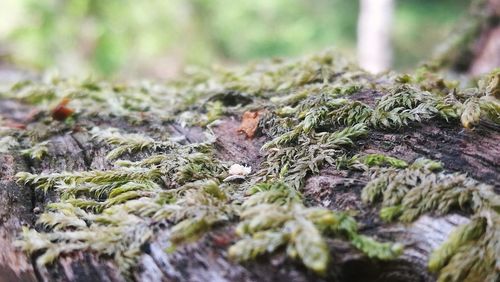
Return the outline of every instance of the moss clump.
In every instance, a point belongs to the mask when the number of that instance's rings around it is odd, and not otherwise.
[[[486,281],[491,282],[498,281],[499,277],[498,265],[500,258],[499,247],[500,227],[500,217],[498,213],[484,212],[473,217],[470,222],[458,227],[450,236],[447,241],[434,251],[429,258],[429,270],[439,272],[438,281]]]
[[[460,210],[474,214],[471,221],[457,228],[443,244],[433,252],[429,260],[429,270],[440,272],[438,281],[497,281],[499,277],[497,263],[500,259],[500,243],[498,239],[500,234],[500,195],[495,193],[492,186],[482,184],[468,177],[464,174],[438,172],[442,169],[438,163],[420,158],[408,168],[403,170],[387,169],[379,169],[373,175],[372,179],[365,187],[362,194],[363,200],[367,202],[382,201],[382,207],[380,214],[381,218],[389,221],[397,219],[406,222],[411,222],[424,213],[432,212],[439,215],[446,214],[453,210]]]
[[[391,166],[397,168],[406,168],[408,165],[405,161],[392,157],[380,154],[369,154],[362,157],[361,160],[363,163],[370,167],[375,166]]]
[[[329,256],[329,250],[321,234],[327,234],[339,236],[351,242],[354,246],[362,251],[369,257],[380,259],[391,259],[397,257],[402,252],[402,245],[378,242],[370,238],[358,234],[356,221],[345,213],[337,212],[322,208],[307,208],[303,206],[301,197],[298,191],[281,183],[267,184],[262,183],[250,189],[251,195],[243,202],[240,217],[241,221],[236,230],[237,234],[243,238],[229,249],[229,255],[238,260],[242,261],[254,258],[267,252],[274,252],[278,247],[286,246],[287,255],[293,258],[300,258],[307,267],[319,273],[326,273]]]
[[[441,172],[435,172],[438,168],[431,163],[420,160],[405,170],[387,169],[380,169],[373,174],[373,178],[365,187],[362,194],[362,199],[366,202],[382,201],[383,208],[381,212],[382,218],[389,220],[397,219],[408,222],[427,212],[433,212],[443,215],[457,208],[477,214],[484,210],[500,211],[500,196],[495,193],[492,186],[480,183],[468,177],[464,174],[448,174]]]
[[[22,150],[21,151],[22,154],[31,158],[39,160],[44,156],[48,154],[48,147],[49,141],[44,141],[36,144],[29,148]]]

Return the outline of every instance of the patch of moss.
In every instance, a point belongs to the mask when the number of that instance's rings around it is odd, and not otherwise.
[[[72,126],[49,119],[51,108],[63,99],[69,99],[67,106],[75,110],[74,122],[117,117],[132,124],[143,124],[162,129],[169,123],[200,126],[207,131],[207,142],[190,143],[163,135],[159,139],[136,132],[123,132],[111,129],[85,128],[95,136],[92,142],[105,143],[111,147],[107,156],[115,168],[100,171],[33,173],[21,172],[16,175],[20,184],[45,191],[54,190],[60,199],[47,205],[37,224],[38,230],[26,229],[19,245],[28,253],[41,253],[36,262],[44,265],[55,260],[60,254],[89,249],[114,258],[125,275],[130,275],[140,253],[140,248],[152,238],[154,224],[167,223],[171,229],[170,239],[175,245],[192,240],[215,225],[238,221],[237,231],[242,239],[229,249],[230,257],[243,261],[285,247],[289,257],[300,259],[308,268],[321,273],[327,268],[329,253],[324,237],[333,236],[347,241],[370,257],[389,260],[402,252],[399,244],[378,242],[359,233],[355,219],[343,213],[304,205],[300,194],[307,176],[319,173],[322,168],[359,169],[375,175],[363,192],[363,200],[372,202],[382,198],[383,206],[381,214],[384,219],[412,220],[426,212],[446,213],[454,208],[465,208],[481,221],[482,211],[488,211],[495,219],[498,212],[491,189],[465,176],[438,173],[439,163],[420,160],[409,166],[404,161],[385,155],[360,155],[358,143],[375,130],[394,131],[420,123],[438,120],[471,128],[482,118],[498,124],[500,109],[498,102],[498,77],[495,72],[484,78],[475,89],[462,89],[435,76],[421,74],[400,76],[390,73],[379,76],[369,75],[331,51],[297,60],[275,60],[238,68],[194,72],[182,79],[167,84],[135,83],[124,85],[92,81],[79,81],[54,77],[40,81],[19,83],[0,97],[20,100],[35,105],[40,111],[40,117],[28,125],[28,132],[3,141],[2,150],[15,153],[20,149],[36,152],[29,139],[44,141],[52,134],[70,131]],[[263,110],[258,129],[269,140],[262,148],[264,158],[259,170],[246,176],[244,183],[225,182],[230,164],[217,159],[210,124],[221,117],[240,115],[246,110]],[[493,253],[496,246],[491,240],[498,230],[482,223],[476,235],[457,235],[436,252],[432,268],[454,281],[469,274],[448,277],[448,270],[466,253],[476,258],[480,247]],[[457,249],[458,243],[473,241],[468,248]],[[362,100],[367,95],[377,95],[375,102]],[[486,275],[497,278],[488,265]],[[15,141],[22,147],[11,146]]]
[[[434,161],[419,159],[408,168],[401,170],[389,168],[379,169],[373,174],[372,179],[363,189],[362,197],[365,202],[382,201],[382,207],[380,214],[381,218],[388,221],[397,220],[405,222],[411,222],[423,214],[431,212],[438,215],[443,215],[455,210],[459,210],[473,214],[471,221],[457,228],[443,244],[432,253],[429,262],[429,270],[434,271],[440,271],[438,281],[495,281],[499,279],[497,265],[500,260],[500,243],[498,239],[500,234],[500,195],[495,193],[492,186],[480,183],[463,174],[438,172],[442,167]]]

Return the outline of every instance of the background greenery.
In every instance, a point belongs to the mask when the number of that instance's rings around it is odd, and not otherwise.
[[[17,65],[38,69],[56,68],[65,73],[73,75],[93,75],[111,77],[151,77],[164,78],[174,76],[188,64],[237,63],[264,57],[298,55],[332,47],[340,50],[347,56],[355,57],[356,29],[359,1],[349,0],[145,0],[1,0],[0,51],[3,60],[9,59]],[[393,34],[396,68],[403,69],[411,67],[431,53],[434,46],[446,37],[453,25],[465,14],[469,1],[465,0],[397,0]]]

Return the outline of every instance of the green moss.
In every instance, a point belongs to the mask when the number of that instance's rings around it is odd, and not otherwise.
[[[321,234],[327,234],[340,237],[350,241],[352,245],[360,250],[370,257],[381,259],[391,259],[397,257],[402,251],[401,244],[381,243],[370,238],[358,234],[356,222],[353,218],[341,212],[337,212],[322,208],[308,208],[303,206],[299,191],[280,183],[260,184],[250,189],[252,194],[242,205],[243,209],[240,214],[241,221],[236,230],[242,239],[229,249],[229,256],[237,260],[242,261],[254,258],[268,252],[272,252],[281,246],[286,246],[288,255],[293,258],[298,258],[309,268],[319,273],[326,272],[329,259],[328,247]]]
[[[405,168],[409,165],[404,161],[393,157],[383,155],[381,154],[369,154],[362,157],[361,160],[363,163],[370,167],[373,166],[391,166],[397,168]]]
[[[364,154],[359,150],[373,131],[394,131],[424,122],[441,121],[473,128],[481,119],[499,123],[498,90],[498,71],[486,76],[475,89],[463,89],[427,70],[413,75],[398,76],[390,73],[376,77],[360,70],[335,53],[327,52],[296,60],[274,60],[237,68],[193,72],[188,76],[168,84],[136,83],[121,85],[96,81],[78,81],[56,77],[42,81],[17,84],[1,96],[33,104],[40,110],[39,118],[28,125],[28,134],[2,135],[0,150],[16,154],[20,148],[32,156],[50,155],[43,143],[27,148],[29,144],[72,130],[71,125],[50,120],[50,110],[65,97],[70,99],[68,106],[75,110],[74,121],[92,134],[94,145],[109,147],[106,158],[114,164],[113,169],[70,172],[60,171],[37,174],[21,172],[16,175],[21,185],[45,191],[53,190],[60,200],[48,204],[37,222],[40,231],[26,229],[19,244],[26,252],[40,254],[36,259],[39,264],[51,263],[61,254],[90,249],[99,254],[113,257],[125,275],[130,275],[141,253],[141,247],[152,238],[155,225],[162,223],[169,226],[173,246],[191,241],[217,225],[237,223],[238,242],[229,249],[229,255],[240,262],[285,248],[288,256],[299,260],[307,267],[319,273],[326,272],[330,256],[326,236],[347,241],[370,258],[391,259],[401,253],[401,245],[389,242],[382,243],[359,233],[356,220],[343,212],[305,206],[301,194],[306,178],[325,169],[357,169],[374,175],[363,191],[362,197],[365,202],[382,201],[381,217],[386,220],[410,221],[425,213],[445,214],[454,209],[460,209],[474,214],[473,220],[481,220],[482,212],[489,212],[494,219],[498,211],[498,197],[489,186],[476,182],[465,175],[440,172],[442,164],[422,158],[409,165],[402,160],[379,154]],[[245,110],[263,109],[259,122],[259,130],[268,141],[262,148],[263,160],[258,170],[248,175],[244,183],[222,182],[227,177],[229,164],[217,158],[211,124],[221,118],[241,115]],[[492,239],[498,232],[494,227],[481,225],[482,231],[473,236],[457,235],[435,252],[431,269],[455,282],[468,273],[451,276],[449,270],[458,264],[460,257],[470,254],[471,259],[464,261],[470,269],[485,270],[484,275],[495,277],[489,261],[478,264],[471,263],[480,251],[491,253],[496,247]],[[197,125],[206,131],[207,141],[192,143],[166,135],[165,124]],[[116,118],[128,123],[134,132],[95,128],[84,121]],[[136,130],[137,123],[155,130],[154,138]],[[374,103],[363,98],[378,94]],[[468,247],[456,248],[464,242]]]
[[[44,156],[48,154],[48,149],[47,145],[49,144],[49,141],[44,141],[34,145],[30,148],[22,150],[21,149],[21,154],[26,155],[24,156],[29,156],[30,158],[39,160]]]
[[[439,271],[438,281],[498,281],[499,276],[498,271],[498,263],[500,260],[500,255],[498,251],[500,247],[499,239],[500,233],[500,217],[498,213],[484,212],[474,216],[469,223],[463,225],[456,228],[444,244],[443,244],[432,253],[429,260],[429,269],[436,272]]]

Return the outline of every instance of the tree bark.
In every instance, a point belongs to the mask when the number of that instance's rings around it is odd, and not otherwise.
[[[196,242],[185,244],[173,253],[165,252],[168,228],[162,227],[155,231],[155,239],[142,247],[143,252],[138,265],[134,270],[134,280],[139,281],[374,281],[435,281],[435,275],[427,271],[426,263],[430,252],[444,241],[455,226],[469,221],[465,215],[453,214],[442,217],[424,216],[412,224],[384,223],[378,217],[377,208],[364,205],[360,199],[360,192],[368,177],[358,172],[341,172],[332,167],[325,167],[316,175],[308,176],[303,192],[309,204],[336,210],[356,209],[362,212],[356,217],[362,225],[361,232],[379,238],[405,242],[405,252],[398,260],[380,261],[369,259],[345,242],[334,238],[328,240],[332,258],[326,276],[319,276],[309,271],[298,263],[290,259],[281,251],[251,262],[240,264],[227,259],[227,247],[237,240],[234,231],[235,223],[217,227],[204,235]],[[14,175],[21,170],[34,173],[69,171],[103,170],[111,168],[111,164],[105,157],[107,150],[91,142],[89,133],[78,129],[95,125],[102,127],[111,126],[119,128],[125,132],[142,132],[154,134],[158,129],[157,125],[147,124],[137,127],[120,118],[102,119],[96,117],[77,123],[70,132],[61,132],[50,137],[49,154],[40,161],[34,161],[13,153],[0,153],[0,282],[27,281],[124,281],[112,259],[89,252],[77,252],[60,257],[55,264],[39,268],[34,262],[37,254],[28,257],[13,246],[22,226],[33,226],[37,215],[46,203],[54,199],[55,195],[50,192],[46,194],[23,187],[16,183]],[[372,131],[368,139],[360,144],[360,153],[382,153],[410,161],[422,156],[441,161],[451,171],[466,172],[477,180],[494,185],[500,193],[500,135],[497,127],[492,132],[490,124],[481,124],[473,130],[465,130],[458,125],[432,121],[394,132],[379,130]],[[224,160],[250,164],[256,169],[262,161],[261,145],[268,140],[263,136],[250,139],[238,133],[240,122],[239,117],[227,116],[215,128],[217,157]],[[0,100],[0,112],[4,120],[29,124],[34,108],[12,100]],[[170,122],[162,127],[173,135],[184,135],[189,142],[198,142],[204,138],[201,128],[185,128]],[[383,93],[365,92],[357,96],[366,103],[371,103]]]

